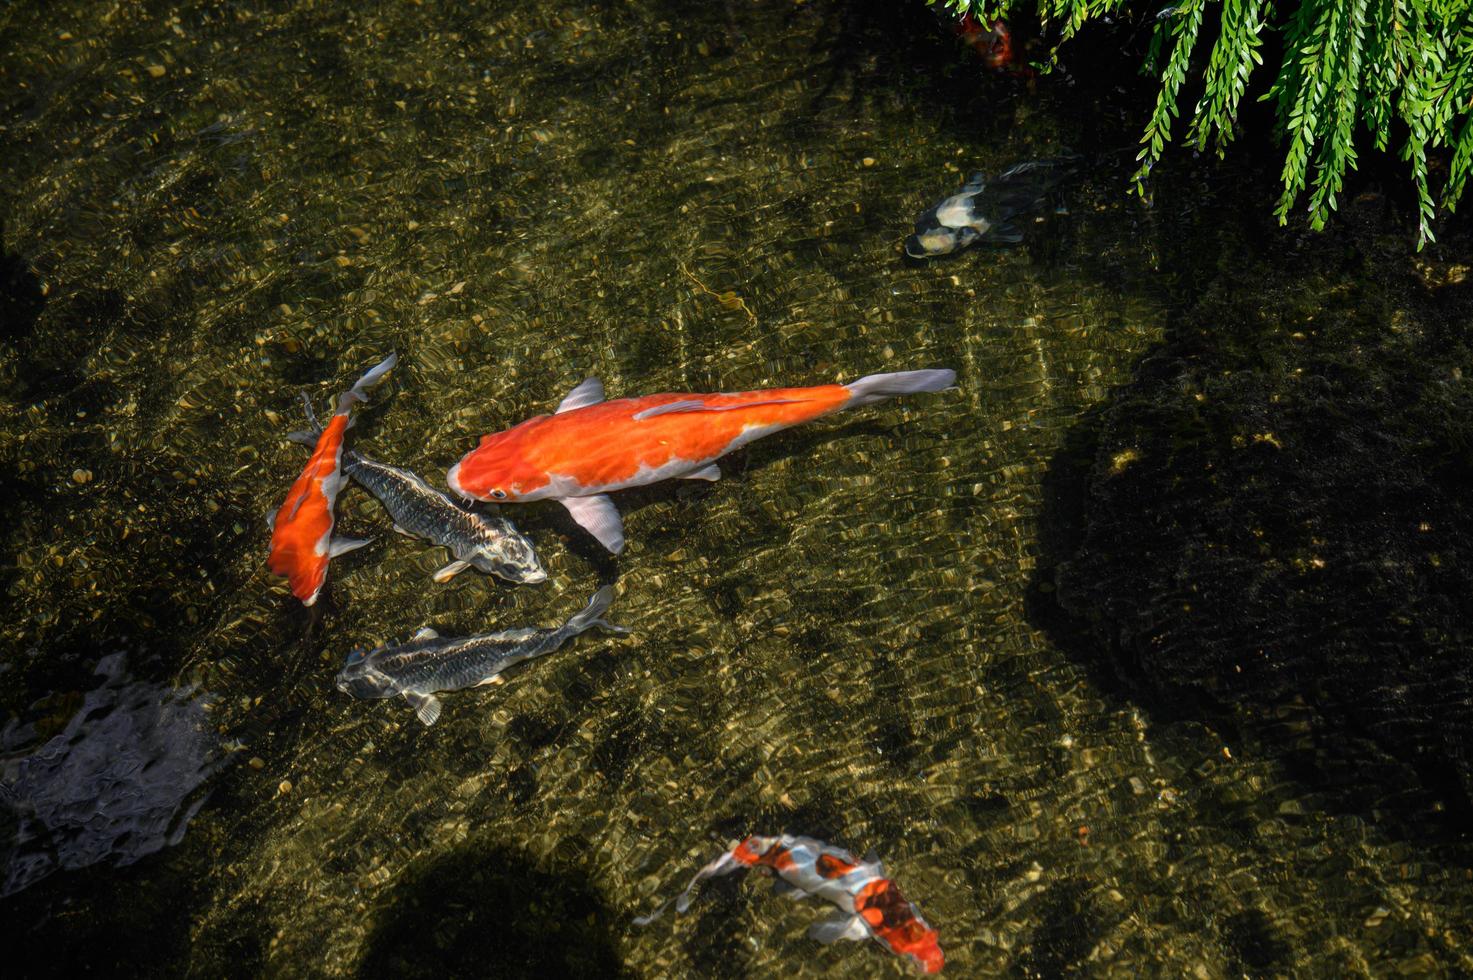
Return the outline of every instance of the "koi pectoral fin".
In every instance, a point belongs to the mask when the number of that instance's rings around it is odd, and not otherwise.
[[[715,462],[708,465],[684,474],[679,478],[690,480],[703,480],[715,482],[720,480],[722,475],[718,465]]]
[[[414,709],[417,717],[425,726],[432,726],[438,719],[441,712],[441,702],[432,695],[424,695],[406,691],[402,693],[405,698]]]
[[[349,552],[371,543],[372,539],[356,539],[343,537],[332,539],[328,551],[328,558],[335,558]]]
[[[433,575],[433,580],[437,583],[443,583],[448,581],[456,575],[470,566],[469,562],[460,560],[456,560],[449,563],[436,571]]]
[[[809,897],[809,893],[798,887],[782,879],[777,879],[774,883],[774,892],[792,901],[801,901]]]
[[[850,941],[857,941],[869,938],[870,932],[861,916],[850,914],[840,914],[815,923],[808,930],[808,936],[818,942],[826,945],[843,940]]]
[[[623,550],[625,541],[621,518],[613,501],[605,494],[589,496],[560,498],[561,502],[576,522],[591,534],[611,553],[618,554]]]

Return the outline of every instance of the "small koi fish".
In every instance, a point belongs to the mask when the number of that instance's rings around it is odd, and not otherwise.
[[[1017,244],[1024,236],[1018,220],[1042,211],[1050,194],[1068,172],[1076,158],[1065,157],[1030,161],[1015,165],[993,179],[980,172],[972,175],[960,190],[917,216],[914,233],[906,239],[904,249],[908,256],[919,259],[951,254],[979,241],[1001,244]]]
[[[672,478],[714,481],[722,477],[716,461],[722,456],[761,437],[842,410],[876,403],[897,395],[944,390],[955,383],[955,371],[940,369],[871,375],[847,384],[710,394],[668,393],[605,401],[603,383],[589,377],[564,398],[553,415],[539,415],[508,430],[486,436],[447,473],[447,484],[464,498],[515,503],[554,498],[564,505],[575,521],[615,555],[623,549],[625,541],[621,517],[607,493]]]
[[[969,11],[953,22],[952,29],[961,41],[975,51],[989,70],[996,72],[1019,72],[1014,65],[1014,55],[1011,33],[1005,22],[1000,19],[990,20],[984,24]]]
[[[837,905],[839,913],[811,925],[808,936],[825,945],[841,940],[859,941],[870,937],[894,954],[910,957],[926,973],[938,973],[945,963],[938,935],[902,895],[872,851],[860,862],[849,852],[811,838],[784,834],[776,837],[751,836],[698,871],[675,901],[677,914],[687,911],[697,885],[703,880],[751,867],[767,869],[777,876],[776,890],[796,900],[815,895]],[[670,904],[668,900],[651,914],[634,919],[635,925],[644,926],[658,918]]]
[[[358,699],[383,699],[403,695],[424,725],[433,725],[441,714],[441,703],[433,694],[499,682],[501,672],[515,663],[550,653],[578,634],[596,626],[613,633],[628,633],[627,629],[612,624],[601,618],[613,600],[613,588],[607,585],[596,592],[584,609],[558,628],[522,628],[463,638],[441,638],[433,629],[422,629],[406,644],[367,651],[354,650],[337,676],[337,689]]]
[[[350,390],[340,395],[336,411],[316,440],[308,463],[290,489],[283,505],[271,516],[272,542],[267,565],[273,573],[287,577],[293,594],[309,607],[315,603],[325,583],[330,559],[369,543],[367,539],[333,538],[335,500],[346,478],[342,472],[342,452],[352,404],[367,401],[366,390],[379,382],[397,363],[396,353],[391,355],[359,378]]]
[[[443,583],[470,566],[515,583],[536,584],[548,578],[530,542],[503,516],[469,511],[411,471],[377,461],[346,448],[342,455],[342,471],[369,491],[390,514],[397,532],[447,548],[455,559],[434,573],[434,581]],[[311,430],[290,433],[287,439],[312,446],[322,432],[306,394],[302,399]]]

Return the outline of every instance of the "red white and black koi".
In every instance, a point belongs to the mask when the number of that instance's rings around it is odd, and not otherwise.
[[[285,503],[271,516],[272,538],[268,566],[272,572],[288,578],[292,593],[306,605],[314,605],[325,583],[330,559],[369,543],[365,540],[332,537],[335,500],[346,480],[342,470],[342,456],[350,409],[354,403],[367,401],[366,390],[379,382],[397,363],[396,355],[392,354],[359,379],[350,390],[340,395],[336,411],[316,439],[310,459],[288,493]]]
[[[797,899],[814,895],[839,906],[839,913],[810,927],[808,936],[822,943],[870,938],[894,953],[911,958],[926,973],[938,973],[945,963],[937,934],[886,875],[883,865],[873,853],[860,862],[851,853],[812,838],[784,834],[776,837],[750,836],[697,872],[675,903],[678,913],[689,908],[695,887],[703,880],[751,867],[767,869],[778,877],[777,890]],[[635,925],[647,925],[662,914],[668,902],[652,914],[634,919]]]

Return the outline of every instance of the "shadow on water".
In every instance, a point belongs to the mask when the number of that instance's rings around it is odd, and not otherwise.
[[[439,978],[461,976],[508,978],[615,978],[629,975],[621,964],[610,929],[612,916],[586,875],[573,868],[544,868],[526,854],[498,844],[471,844],[441,856],[389,896],[389,905],[376,922],[357,972],[362,976]]]
[[[1327,812],[1357,815],[1398,837],[1430,843],[1427,821],[1440,813],[1445,834],[1463,835],[1473,814],[1473,678],[1461,608],[1473,580],[1463,556],[1473,550],[1473,512],[1466,507],[1473,406],[1461,383],[1473,292],[1444,257],[1466,253],[1466,233],[1448,229],[1449,247],[1412,261],[1396,214],[1362,177],[1329,232],[1315,237],[1271,228],[1267,202],[1191,201],[1180,197],[1194,181],[1163,179],[1157,213],[1166,277],[1180,291],[1164,342],[1138,362],[1133,381],[1079,419],[1047,469],[1040,531],[1041,565],[1028,593],[1027,616],[1107,690],[1138,704],[1158,723],[1199,722],[1276,763]],[[1269,173],[1249,179],[1270,187]]]
[[[39,279],[20,255],[7,253],[4,244],[4,226],[0,223],[0,343],[14,346],[29,338],[46,303]]]

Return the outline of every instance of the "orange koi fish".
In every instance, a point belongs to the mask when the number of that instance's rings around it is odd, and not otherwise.
[[[940,972],[945,962],[937,934],[886,875],[883,865],[871,851],[862,862],[846,851],[811,838],[784,834],[776,837],[751,836],[697,872],[675,903],[678,914],[688,909],[697,883],[703,880],[751,867],[763,868],[778,876],[777,890],[796,899],[817,895],[839,907],[839,913],[812,925],[807,933],[820,943],[871,938],[894,954],[908,957],[927,974]],[[668,902],[652,914],[634,919],[636,925],[644,926],[661,916]]]
[[[955,371],[939,369],[872,375],[847,384],[710,394],[667,393],[605,401],[602,383],[594,377],[586,380],[565,397],[553,415],[540,415],[502,432],[487,435],[446,474],[449,486],[465,497],[481,501],[516,502],[555,499],[613,554],[622,551],[625,541],[620,514],[606,493],[672,478],[715,481],[722,477],[716,459],[763,436],[845,409],[872,404],[900,394],[939,391],[954,384]]]
[[[1013,52],[1011,34],[1005,22],[1000,19],[991,20],[984,24],[968,11],[953,23],[953,31],[963,43],[975,50],[989,69],[996,71],[1007,69],[1013,63]]]
[[[396,364],[396,355],[392,354],[359,379],[350,390],[340,395],[336,411],[318,437],[306,467],[293,484],[282,506],[272,517],[272,542],[267,565],[273,573],[287,577],[293,594],[307,606],[314,605],[325,583],[330,559],[369,543],[366,539],[332,538],[335,500],[346,479],[341,466],[344,438],[350,424],[349,413],[354,402],[367,402],[366,390],[379,382]]]

